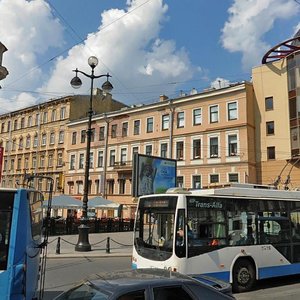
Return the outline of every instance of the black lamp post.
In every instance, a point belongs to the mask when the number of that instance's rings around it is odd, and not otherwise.
[[[99,76],[94,75],[94,68],[98,65],[98,60],[95,56],[91,56],[88,60],[88,64],[89,64],[92,70],[90,75],[77,69],[72,71],[77,73],[70,83],[73,88],[79,88],[82,84],[81,79],[77,76],[78,72],[91,79],[91,89],[89,106],[88,117],[88,128],[86,132],[87,136],[86,157],[85,164],[84,191],[83,198],[82,214],[80,222],[80,226],[78,227],[79,235],[77,244],[75,246],[75,251],[80,251],[82,252],[91,251],[91,246],[89,242],[89,232],[87,211],[88,205],[89,179],[90,157],[90,153],[91,137],[92,131],[91,127],[93,111],[92,105],[93,97],[93,83],[94,79],[106,76],[107,78],[106,82],[103,83],[102,88],[103,92],[110,92],[113,88],[112,84],[108,80],[109,77],[112,77],[108,74],[98,75]]]

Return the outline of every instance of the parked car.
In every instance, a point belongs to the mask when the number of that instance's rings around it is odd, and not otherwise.
[[[55,298],[55,300],[83,299],[86,300],[157,300],[196,300],[201,299],[210,300],[222,300],[235,299],[228,288],[223,285],[220,281],[205,277],[206,283],[200,281],[188,276],[179,273],[161,269],[136,269],[134,270],[127,270],[109,273],[104,273],[98,274],[74,287]],[[221,292],[223,289],[226,293]]]

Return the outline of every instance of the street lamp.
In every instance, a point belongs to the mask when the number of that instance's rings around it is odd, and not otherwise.
[[[73,88],[79,88],[82,84],[82,80],[77,76],[78,72],[91,79],[91,89],[89,106],[88,117],[88,128],[86,133],[87,135],[86,158],[85,163],[84,190],[83,198],[82,215],[80,221],[80,226],[78,227],[79,235],[77,244],[75,246],[75,251],[80,251],[82,252],[91,251],[91,246],[89,242],[89,232],[87,211],[88,205],[89,178],[90,158],[90,151],[91,137],[92,131],[91,127],[93,111],[92,105],[93,97],[93,81],[98,78],[107,76],[107,80],[103,84],[101,89],[105,92],[110,92],[113,88],[112,84],[109,82],[108,78],[111,77],[108,73],[101,75],[94,75],[94,69],[98,64],[98,60],[94,55],[88,58],[88,63],[92,69],[90,75],[84,72],[77,69],[73,70],[76,74],[70,83]]]

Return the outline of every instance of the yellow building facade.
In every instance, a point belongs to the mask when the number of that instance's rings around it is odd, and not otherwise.
[[[264,64],[252,70],[253,85],[255,94],[255,120],[257,152],[256,151],[257,173],[257,177],[258,183],[267,184],[278,184],[279,188],[293,189],[300,188],[300,173],[299,169],[300,155],[299,115],[300,109],[300,51],[297,51],[284,58]]]
[[[134,153],[177,159],[177,185],[189,188],[207,188],[227,184],[231,182],[256,183],[255,138],[254,98],[252,83],[242,82],[225,88],[206,91],[172,99],[162,96],[156,103],[125,108],[120,110],[94,116],[92,125],[93,131],[91,147],[90,180],[89,197],[101,195],[108,199],[125,205],[125,216],[134,217],[136,202],[131,193],[132,183],[132,162]],[[70,122],[67,126],[68,136],[66,142],[67,163],[69,167],[65,171],[64,189],[66,193],[77,197],[83,194],[85,156],[87,119]]]

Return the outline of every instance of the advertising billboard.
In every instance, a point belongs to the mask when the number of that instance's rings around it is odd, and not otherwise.
[[[135,153],[133,161],[133,181],[132,186],[133,188],[132,193],[134,197],[151,194],[164,193],[168,189],[176,186],[176,175],[177,167],[176,160],[139,154]]]

